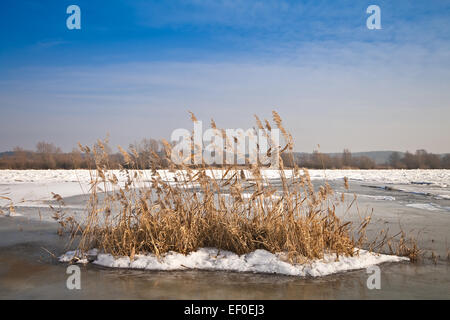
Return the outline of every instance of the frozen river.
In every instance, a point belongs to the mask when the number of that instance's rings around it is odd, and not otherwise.
[[[48,204],[52,191],[66,197],[65,202],[70,209],[82,211],[86,201],[87,179],[84,172],[64,171],[8,171],[0,172],[0,196],[12,198],[17,204],[15,216],[0,216],[0,298],[42,298],[85,299],[106,298],[185,299],[389,299],[414,299],[419,298],[450,299],[450,265],[447,259],[450,246],[450,183],[448,170],[379,171],[355,171],[310,171],[315,187],[323,183],[324,175],[336,192],[344,193],[348,203],[356,193],[360,213],[374,211],[372,225],[369,229],[369,237],[379,229],[389,229],[393,234],[402,229],[418,237],[420,247],[428,257],[433,252],[439,257],[435,263],[429,259],[416,263],[386,263],[381,265],[381,290],[368,290],[366,283],[368,275],[365,269],[357,270],[316,278],[219,271],[150,271],[106,268],[90,264],[82,267],[82,290],[71,290],[66,289],[67,265],[59,262],[49,252],[57,256],[67,251],[66,241],[56,234],[57,224],[52,221]],[[348,176],[350,180],[350,190],[344,190],[342,176]],[[356,221],[356,216],[346,215],[347,219]],[[337,214],[344,214],[344,209],[338,209]],[[7,206],[8,201],[3,199],[2,206]]]

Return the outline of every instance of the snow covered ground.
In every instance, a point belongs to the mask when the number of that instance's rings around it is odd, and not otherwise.
[[[380,183],[397,184],[425,184],[445,186],[450,185],[450,170],[425,170],[419,169],[417,170],[309,170],[310,175],[313,180],[321,179],[338,180],[347,177],[351,180]],[[62,182],[75,182],[88,183],[91,177],[89,170],[0,170],[0,184],[29,183],[37,182],[41,183]],[[163,170],[157,170],[166,180],[173,181],[175,174],[179,178],[183,177],[181,170],[178,174]],[[269,179],[274,179],[279,178],[279,174],[278,170],[263,169],[263,176]],[[121,181],[125,181],[126,175],[118,170],[111,170]],[[221,177],[224,170],[212,170],[207,172],[212,176]],[[143,178],[151,179],[151,170],[145,170]],[[251,173],[245,169],[246,176],[251,178]],[[287,169],[286,174],[290,178],[291,171]]]
[[[52,191],[64,197],[79,195],[88,193],[91,174],[88,170],[0,170],[0,207],[8,205],[12,201],[15,206],[48,206],[45,202],[52,199]],[[403,191],[417,193],[430,193],[429,189],[433,187],[432,194],[443,199],[450,199],[450,170],[310,170],[309,172],[312,180],[342,180],[345,176],[351,181],[360,181],[373,184],[398,184],[402,185],[399,189]],[[172,173],[166,170],[159,170],[160,175],[167,181],[174,181],[175,176],[179,180],[183,179],[183,172]],[[275,170],[264,169],[263,176],[268,179],[279,179],[279,172]],[[126,182],[126,173],[111,169],[110,174],[115,174],[121,183]],[[220,170],[213,170],[207,173],[212,177],[221,178],[224,172]],[[151,171],[143,171],[142,180],[149,181],[152,176]],[[251,179],[251,172],[245,171],[245,175]],[[286,171],[287,178],[291,175],[291,171]],[[12,199],[9,200],[1,197]]]
[[[186,256],[172,252],[159,259],[152,255],[137,255],[133,261],[126,257],[113,257],[107,254],[96,254],[93,263],[107,267],[155,270],[181,270],[185,269],[224,270],[239,272],[271,273],[288,275],[317,277],[345,271],[366,268],[370,266],[385,262],[398,262],[408,260],[400,257],[385,255],[378,255],[361,250],[358,256],[352,257],[341,257],[336,262],[334,256],[328,255],[323,259],[300,265],[293,265],[285,261],[282,257],[263,250],[259,250],[242,256],[229,252],[222,251],[218,254],[217,249],[203,248]],[[88,170],[0,170],[0,206],[3,210],[12,203],[17,207],[48,207],[47,201],[52,200],[54,192],[64,197],[76,196],[89,193],[91,174]],[[310,175],[313,180],[320,180],[339,181],[346,177],[360,185],[365,184],[379,188],[381,194],[369,195],[360,195],[369,200],[395,202],[396,198],[389,195],[383,195],[383,186],[390,185],[397,190],[405,191],[409,194],[427,194],[431,189],[435,196],[445,199],[450,195],[450,170],[309,170]],[[175,176],[180,181],[183,177],[183,172],[172,173],[165,170],[158,171],[163,179],[175,183]],[[434,206],[408,203],[411,210],[435,210],[440,208]],[[263,170],[263,176],[269,179],[279,179],[279,172],[275,170]],[[115,170],[109,174],[115,174],[121,184],[127,180],[126,173]],[[151,171],[145,171],[141,177],[142,181],[149,181],[151,177]],[[69,252],[61,257],[61,261],[67,261],[73,258],[74,252]],[[209,174],[217,178],[222,177],[223,170],[213,170]],[[245,171],[246,176],[251,178],[251,172]],[[290,176],[291,171],[287,171],[285,175]],[[79,203],[80,208],[84,205]]]
[[[225,251],[219,251],[213,248],[202,248],[185,256],[179,253],[171,252],[158,259],[154,254],[144,255],[136,255],[132,262],[129,257],[114,257],[109,254],[100,254],[95,250],[91,250],[90,255],[94,256],[93,263],[104,267],[169,271],[174,270],[187,270],[191,269],[202,270],[207,270],[262,273],[278,274],[304,277],[308,276],[313,277],[318,277],[351,270],[362,269],[385,262],[394,262],[409,261],[408,258],[389,255],[376,254],[360,249],[359,254],[352,257],[340,257],[336,262],[336,256],[329,254],[325,255],[324,259],[313,260],[309,263],[293,265],[283,260],[280,255],[273,254],[265,250],[257,250],[251,253],[239,256],[231,252]],[[73,260],[77,253],[73,250],[63,255],[58,259],[62,262],[69,262]],[[78,261],[82,263],[87,263],[87,259]]]

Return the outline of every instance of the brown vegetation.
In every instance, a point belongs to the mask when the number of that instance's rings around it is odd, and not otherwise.
[[[367,156],[355,156],[346,148],[340,155],[323,154],[316,150],[311,154],[301,154],[297,153],[287,154],[282,154],[285,166],[291,168],[295,165],[306,168],[315,169],[450,169],[450,154],[442,156],[430,153],[424,150],[417,150],[415,154],[408,152],[401,154],[397,152],[392,153],[387,163],[380,165]],[[0,157],[0,169],[89,169],[96,165],[91,155],[86,155],[77,148],[66,154],[53,144],[39,141],[34,152],[17,147],[11,152]],[[140,142],[129,145],[128,152],[139,168],[148,169],[154,167],[154,162],[158,161],[158,168],[169,168],[169,163],[165,157],[163,142],[152,139],[144,139]],[[117,169],[127,166],[121,153],[113,153],[110,149],[106,150],[110,169]]]
[[[98,148],[81,147],[85,154],[94,164],[87,220],[75,225],[72,220],[63,220],[64,225],[74,228],[73,235],[81,234],[79,248],[83,253],[94,247],[117,256],[128,256],[132,258],[139,253],[152,253],[158,256],[170,251],[186,254],[203,247],[212,247],[240,254],[251,252],[257,249],[264,249],[273,253],[284,253],[292,263],[323,257],[324,253],[333,253],[337,256],[358,254],[356,248],[365,245],[373,248],[375,244],[366,244],[365,231],[371,217],[364,218],[358,226],[341,220],[336,214],[336,207],[343,200],[337,199],[328,184],[315,191],[307,169],[300,169],[296,164],[291,168],[292,176],[288,178],[281,158],[279,171],[282,186],[275,186],[261,174],[263,169],[257,164],[251,166],[251,177],[246,176],[241,169],[234,166],[221,171],[220,177],[211,178],[213,168],[204,164],[195,169],[186,165],[176,165],[168,160],[172,151],[169,143],[164,142],[167,162],[171,172],[179,174],[174,183],[169,181],[154,169],[151,177],[145,175],[139,163],[137,150],[127,151],[120,149],[127,168],[121,168],[128,178],[125,184],[120,184],[114,172],[109,171],[109,159],[104,143],[98,142]],[[274,120],[285,136],[286,146],[281,150],[292,150],[292,140],[282,126],[280,117],[274,111]],[[156,170],[159,163],[156,159],[149,164]],[[267,121],[264,130],[271,131]],[[414,254],[414,249],[403,253]],[[160,157],[154,152],[155,159]],[[403,241],[401,248],[406,248]]]

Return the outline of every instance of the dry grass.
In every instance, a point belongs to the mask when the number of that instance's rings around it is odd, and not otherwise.
[[[176,183],[166,181],[159,171],[153,169],[151,177],[137,167],[131,152],[120,149],[130,169],[122,169],[128,180],[123,185],[108,166],[108,157],[101,151],[103,144],[99,141],[100,151],[80,146],[84,152],[94,158],[96,165],[93,169],[87,219],[80,225],[69,219],[60,219],[82,236],[78,247],[84,252],[92,248],[97,248],[113,255],[134,257],[137,253],[153,253],[159,256],[170,251],[187,254],[202,247],[211,247],[243,254],[262,249],[275,253],[283,252],[293,263],[323,257],[324,253],[334,253],[338,257],[344,255],[353,256],[356,248],[363,246],[366,240],[365,230],[370,221],[370,216],[356,226],[349,222],[342,221],[336,214],[336,208],[344,199],[337,199],[328,183],[315,191],[307,170],[293,166],[292,177],[287,178],[282,159],[279,153],[281,186],[274,186],[262,176],[263,167],[257,164],[249,167],[251,178],[246,177],[241,168],[230,166],[222,170],[219,179],[212,179],[213,168],[204,164],[193,168],[187,165],[178,166],[170,162],[170,172],[176,172],[180,175]],[[280,117],[274,112],[274,122],[283,134],[286,146],[281,150],[291,152],[293,148],[292,137],[284,128]],[[265,120],[265,127],[257,117],[257,126],[270,136],[271,124]],[[404,254],[415,254],[405,243],[399,246]],[[167,159],[170,159],[171,145],[165,142]],[[154,158],[155,169],[160,160],[155,153]],[[191,114],[194,122],[195,116]]]

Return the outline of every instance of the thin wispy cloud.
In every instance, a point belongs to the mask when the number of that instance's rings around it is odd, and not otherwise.
[[[61,45],[69,43],[67,42],[69,41],[57,40],[48,40],[46,41],[41,41],[37,42],[35,46],[38,48],[50,48]]]

